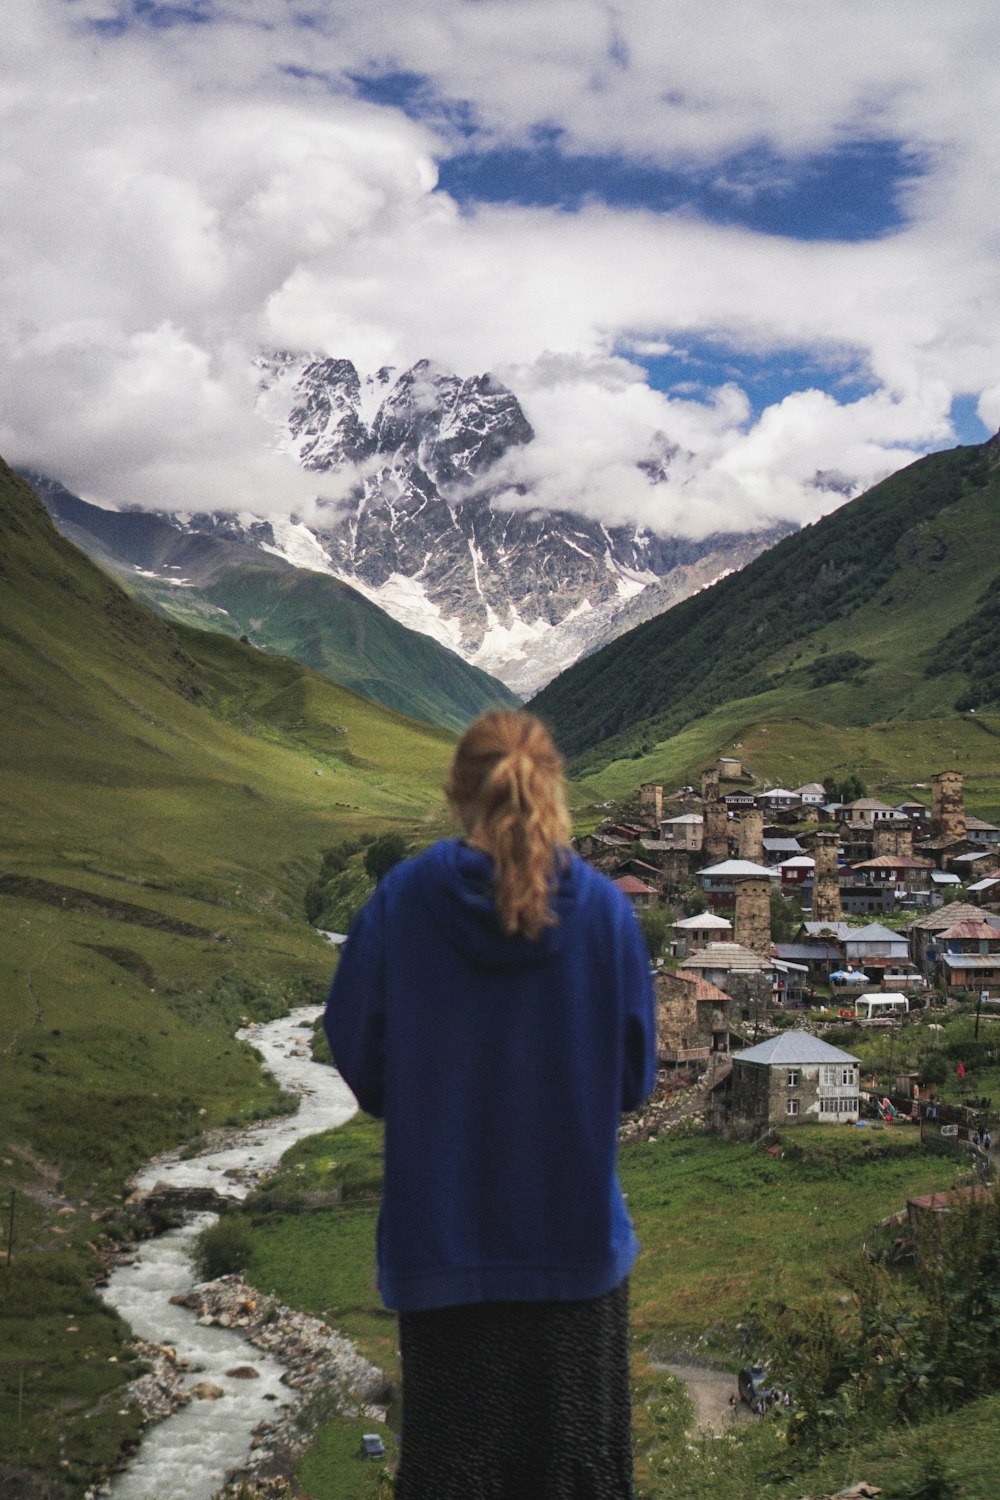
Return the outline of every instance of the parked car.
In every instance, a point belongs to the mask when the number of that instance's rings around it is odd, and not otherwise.
[[[782,1394],[778,1389],[767,1385],[767,1368],[760,1364],[748,1364],[739,1371],[737,1385],[740,1399],[744,1401],[755,1414],[762,1415],[772,1405],[781,1399]]]
[[[361,1455],[366,1458],[379,1459],[385,1457],[386,1451],[383,1440],[376,1434],[364,1434],[361,1440]]]

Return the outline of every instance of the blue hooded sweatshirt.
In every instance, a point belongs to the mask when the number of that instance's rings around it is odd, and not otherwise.
[[[653,991],[645,942],[630,903],[610,881],[575,856],[567,857],[553,904],[559,922],[534,941],[502,933],[493,903],[491,858],[459,841],[441,841],[390,871],[352,925],[331,987],[324,1024],[336,1065],[364,1110],[385,1120],[385,1178],[378,1236],[378,1286],[387,1307],[408,1311],[487,1301],[591,1299],[612,1289],[626,1276],[639,1250],[614,1169],[620,1112],[638,1107],[653,1087],[656,1054]]]

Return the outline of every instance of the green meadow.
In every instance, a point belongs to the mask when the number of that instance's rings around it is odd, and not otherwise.
[[[964,1164],[922,1150],[916,1129],[876,1130],[804,1126],[779,1134],[780,1154],[700,1133],[628,1144],[621,1152],[621,1177],[643,1248],[631,1280],[637,1469],[643,1500],[694,1500],[711,1493],[723,1500],[744,1500],[761,1495],[788,1500],[843,1474],[885,1485],[887,1494],[933,1460],[933,1453],[957,1447],[960,1425],[998,1407],[993,1397],[913,1433],[887,1428],[876,1441],[868,1431],[819,1453],[792,1450],[778,1426],[744,1420],[726,1442],[692,1440],[684,1433],[691,1416],[682,1389],[662,1367],[670,1362],[698,1362],[731,1372],[763,1351],[768,1323],[777,1308],[793,1308],[807,1321],[847,1301],[839,1276],[855,1264],[880,1220],[904,1207],[907,1198],[964,1182]],[[339,1130],[304,1141],[287,1154],[277,1175],[244,1209],[253,1231],[244,1271],[255,1285],[326,1319],[346,1333],[397,1383],[400,1377],[395,1320],[382,1309],[373,1282],[381,1133],[378,1123],[360,1114]],[[352,1467],[318,1465],[311,1457],[299,1470],[313,1500],[346,1500],[362,1494]],[[322,1424],[316,1452],[343,1452],[355,1439],[346,1419]],[[313,1213],[295,1211],[295,1196],[339,1186],[342,1206]],[[986,1500],[991,1491],[972,1487],[964,1493]],[[268,1211],[268,1199],[282,1201],[285,1212]],[[990,1452],[998,1455],[1000,1440],[989,1435]]]

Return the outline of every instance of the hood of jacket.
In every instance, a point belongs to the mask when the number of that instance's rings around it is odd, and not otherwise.
[[[494,867],[490,855],[459,840],[448,840],[434,844],[417,857],[422,893],[434,924],[466,960],[483,969],[517,970],[545,964],[564,945],[566,921],[578,899],[578,859],[567,851],[560,863],[558,883],[551,903],[558,923],[544,929],[536,941],[503,932],[498,919],[493,892]]]

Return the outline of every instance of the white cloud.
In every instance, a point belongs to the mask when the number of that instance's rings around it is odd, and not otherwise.
[[[215,0],[208,25],[140,25],[124,0],[23,0],[6,19],[0,78],[4,223],[0,233],[0,450],[98,498],[170,506],[302,507],[316,482],[271,448],[253,404],[252,357],[262,345],[327,350],[367,369],[429,357],[467,374],[491,368],[519,392],[539,439],[512,462],[509,478],[533,481],[538,502],[691,531],[813,515],[842,497],[815,482],[819,472],[870,482],[924,448],[948,443],[951,397],[971,392],[991,426],[1000,418],[1000,243],[991,207],[999,185],[1000,17],[986,1],[903,0],[695,5],[692,0],[477,0],[396,0],[391,13],[338,0],[310,7],[281,0]],[[465,214],[435,188],[437,160],[468,142],[458,120],[472,123],[477,144],[525,144],[540,126],[560,131],[565,147],[712,172],[738,201],[760,190],[753,174],[788,171],[788,161],[873,136],[898,142],[923,169],[904,190],[907,227],[870,244],[799,243],[673,215],[590,207],[576,214],[500,205]],[[778,349],[850,360],[873,390],[859,401],[800,391],[754,418],[738,376],[739,357]],[[709,338],[729,346],[738,373],[711,391],[660,395],[618,351],[654,358]],[[351,76],[392,70],[425,78],[426,122],[353,98]],[[677,447],[668,483],[655,491],[635,465],[664,443]],[[763,145],[772,153],[739,165],[736,158]]]

